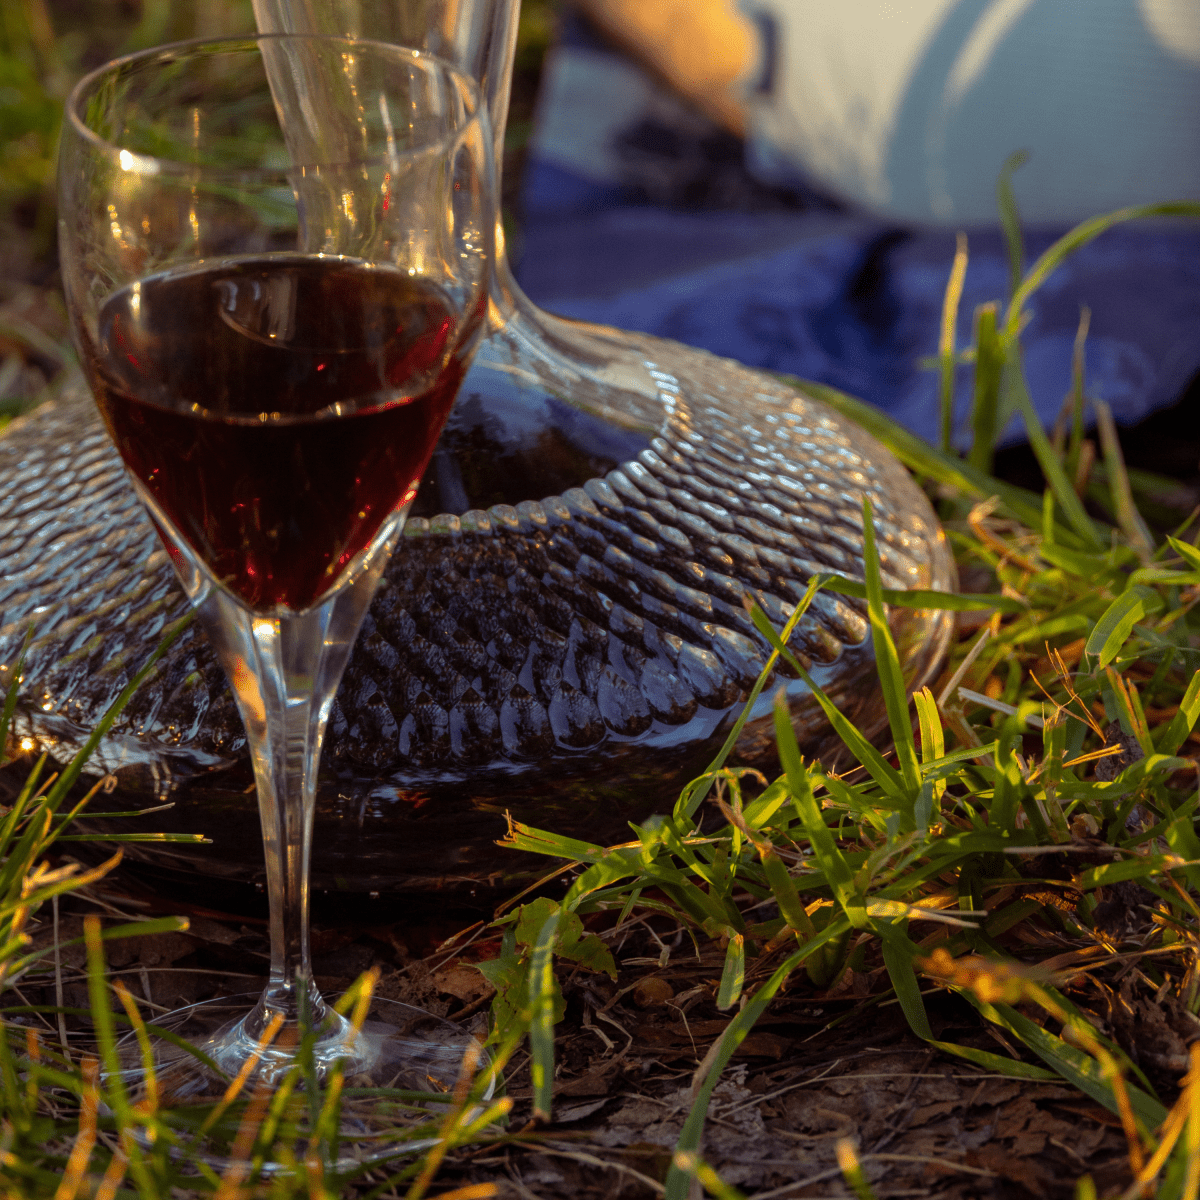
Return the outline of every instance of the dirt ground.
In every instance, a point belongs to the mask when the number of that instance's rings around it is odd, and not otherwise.
[[[1118,1119],[1065,1083],[1006,1079],[934,1050],[911,1034],[879,971],[852,975],[835,995],[819,993],[799,971],[746,1039],[717,1086],[701,1152],[724,1180],[756,1200],[851,1196],[834,1159],[837,1139],[852,1136],[877,1197],[1069,1197],[1079,1176],[1090,1172],[1101,1195],[1121,1189],[1130,1175]],[[448,1160],[436,1190],[474,1182],[495,1182],[502,1196],[550,1200],[634,1200],[661,1195],[672,1149],[691,1105],[698,1067],[733,1015],[714,1006],[723,955],[714,942],[697,957],[690,939],[663,939],[642,928],[617,945],[618,980],[569,968],[560,971],[567,1015],[557,1031],[554,1115],[551,1124],[532,1126],[528,1058],[520,1051],[506,1075],[507,1094],[515,1101],[509,1128],[526,1134],[523,1144],[479,1148]],[[110,971],[161,1011],[215,995],[257,991],[268,956],[265,922],[159,899],[118,875],[94,889],[91,899],[114,920],[169,911],[190,916],[190,931],[109,943]],[[372,926],[329,924],[314,928],[317,979],[325,995],[335,995],[372,965],[382,970],[378,993],[484,1028],[491,991],[472,963],[498,952],[480,926],[460,932],[449,918]],[[1029,1060],[957,998],[937,991],[925,996],[935,1037]],[[64,951],[62,1001],[68,1006],[87,1006],[82,950]],[[73,898],[60,914],[59,938],[66,940],[81,933],[83,907]],[[27,1003],[56,1003],[53,982],[22,987]],[[53,936],[50,911],[42,910],[35,946]],[[776,964],[751,964],[746,992]]]

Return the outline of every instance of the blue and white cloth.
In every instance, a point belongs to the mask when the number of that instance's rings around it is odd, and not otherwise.
[[[516,249],[517,277],[534,302],[560,314],[678,339],[755,366],[825,382],[878,405],[910,429],[933,440],[938,428],[937,379],[927,360],[936,353],[942,300],[954,252],[954,227],[902,220],[882,206],[832,200],[828,177],[754,173],[744,165],[741,145],[658,88],[638,67],[605,46],[578,20],[569,20],[547,63],[523,187],[523,230]],[[1052,424],[1070,387],[1072,350],[1083,305],[1092,311],[1085,375],[1087,393],[1108,402],[1125,425],[1177,400],[1200,369],[1200,221],[1126,223],[1079,251],[1038,291],[1023,339],[1029,388],[1041,417]],[[969,345],[976,305],[1008,298],[1009,266],[1001,234],[993,227],[968,228],[970,258],[959,315],[958,346]],[[1070,225],[1043,221],[1026,236],[1029,262]],[[956,407],[963,426],[969,401],[969,374],[962,371]],[[759,132],[755,159],[767,158]],[[1200,173],[1200,137],[1192,161]]]

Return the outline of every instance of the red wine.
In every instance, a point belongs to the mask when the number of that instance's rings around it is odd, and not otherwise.
[[[400,270],[333,257],[280,255],[236,260],[153,276],[114,294],[101,311],[96,344],[84,337],[89,380],[112,439],[129,469],[176,532],[218,581],[254,611],[305,610],[333,586],[348,563],[371,543],[386,518],[413,498],[462,379],[467,351],[482,320],[483,299],[464,315],[441,290]]]

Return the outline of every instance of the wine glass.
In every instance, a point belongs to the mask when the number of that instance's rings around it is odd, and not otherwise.
[[[60,249],[74,337],[101,415],[228,677],[246,728],[260,807],[270,908],[270,976],[263,994],[230,1019],[230,1002],[193,1007],[174,1021],[226,1075],[235,1075],[270,1030],[279,1029],[256,1069],[260,1079],[276,1079],[292,1067],[300,1035],[310,1032],[318,1077],[341,1060],[350,1084],[445,1091],[478,1046],[457,1027],[407,1006],[376,1000],[360,1033],[324,1001],[314,984],[309,950],[308,875],[317,767],[333,697],[360,625],[483,328],[494,253],[495,187],[488,113],[474,81],[435,56],[397,46],[330,37],[273,36],[178,44],[119,59],[83,78],[68,100],[60,163]],[[157,1048],[159,1089],[179,1098],[220,1096],[224,1079],[164,1040]]]

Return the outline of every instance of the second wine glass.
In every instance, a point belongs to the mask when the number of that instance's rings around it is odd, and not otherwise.
[[[403,1005],[375,1006],[361,1034],[326,1004],[313,982],[309,945],[308,874],[316,774],[333,696],[362,621],[485,322],[495,220],[491,132],[476,83],[437,58],[401,47],[334,38],[282,36],[168,46],[116,61],[83,79],[68,101],[60,167],[60,249],[74,336],[104,422],[228,676],[242,717],[254,765],[267,866],[271,943],[269,983],[249,1012],[229,1018],[228,1005],[188,1010],[185,1028],[219,1072],[163,1042],[157,1050],[161,1086],[178,1097],[216,1095],[270,1033],[274,1041],[257,1068],[263,1078],[290,1070],[297,1040],[312,1031],[317,1074],[341,1060],[353,1082],[435,1090],[453,1083],[471,1040],[451,1026]],[[323,112],[306,115],[320,135],[316,153],[313,138],[286,126],[315,103]]]

